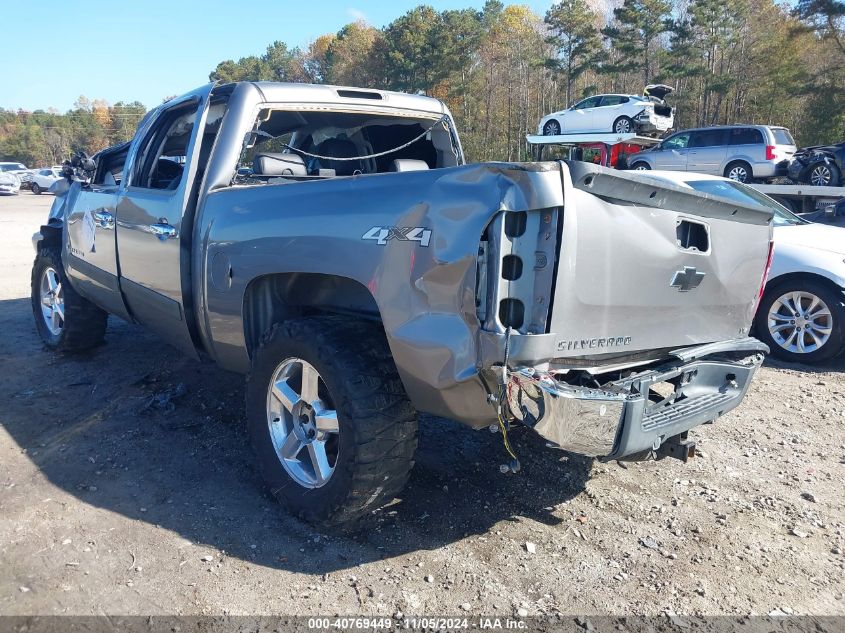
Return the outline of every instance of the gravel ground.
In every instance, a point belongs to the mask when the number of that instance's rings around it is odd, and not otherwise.
[[[549,450],[525,431],[514,435],[524,471],[503,476],[497,467],[504,459],[499,435],[470,431],[443,419],[423,418],[418,461],[402,499],[373,516],[370,530],[353,538],[322,534],[287,515],[266,493],[254,469],[243,422],[243,379],[185,358],[138,327],[111,318],[106,344],[86,357],[56,357],[42,349],[34,329],[29,303],[30,237],[45,216],[52,197],[24,194],[0,200],[0,533],[0,614],[397,614],[707,614],[770,614],[845,615],[845,512],[842,505],[845,468],[845,360],[816,370],[767,363],[740,409],[693,433],[703,454],[691,463],[603,464]],[[180,382],[187,392],[159,408],[161,393],[179,393]]]

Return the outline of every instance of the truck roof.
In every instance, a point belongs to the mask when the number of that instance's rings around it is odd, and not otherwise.
[[[243,82],[253,84],[269,102],[287,102],[343,105],[353,103],[357,105],[365,104],[443,114],[447,112],[445,105],[438,99],[432,97],[368,88],[315,84],[272,82]]]

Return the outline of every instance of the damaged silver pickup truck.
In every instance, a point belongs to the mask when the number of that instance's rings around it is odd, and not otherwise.
[[[407,481],[417,443],[417,410],[453,419],[480,430],[494,425],[506,433],[513,424],[527,425],[557,448],[606,459],[693,454],[686,432],[738,406],[767,348],[748,334],[771,254],[771,211],[653,180],[647,176],[573,162],[466,164],[450,112],[440,100],[358,88],[246,82],[202,88],[159,106],[143,120],[133,141],[78,162],[77,178],[68,178],[35,242],[37,253],[32,275],[32,306],[38,330],[47,347],[62,353],[89,348],[103,341],[108,313],[144,325],[181,350],[247,376],[247,422],[259,465],[274,495],[300,517],[327,524],[349,524],[393,498]]]

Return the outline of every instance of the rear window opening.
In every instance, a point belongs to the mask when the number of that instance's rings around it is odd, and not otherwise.
[[[431,169],[458,165],[461,161],[449,120],[435,114],[407,116],[393,112],[333,112],[314,110],[264,109],[259,113],[252,133],[248,137],[238,164],[234,184],[254,184],[294,182],[345,176]]]

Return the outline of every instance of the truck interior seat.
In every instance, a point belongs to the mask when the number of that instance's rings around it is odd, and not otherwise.
[[[403,172],[425,170],[429,169],[428,165],[425,161],[417,159],[395,159],[391,164],[391,172]]]
[[[269,176],[307,176],[307,169],[304,161],[301,155],[290,153],[262,153],[256,155],[253,162],[254,175]]]
[[[339,158],[351,158],[360,154],[354,142],[344,138],[330,138],[320,143],[314,153],[328,157]],[[362,170],[360,161],[338,160],[333,160],[319,159],[320,168],[334,169],[337,176],[346,176],[353,175],[353,172]]]

